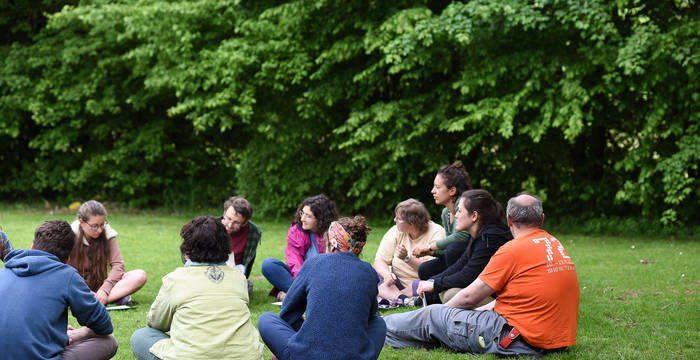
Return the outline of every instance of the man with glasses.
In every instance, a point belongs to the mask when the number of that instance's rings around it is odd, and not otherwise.
[[[229,257],[229,264],[234,265],[248,278],[252,269],[255,260],[257,248],[261,238],[262,232],[259,227],[250,221],[253,211],[251,204],[244,198],[238,196],[234,196],[225,201],[222,222],[226,229],[231,242],[230,245],[233,256]],[[248,290],[250,295],[253,288],[252,282],[248,279]]]

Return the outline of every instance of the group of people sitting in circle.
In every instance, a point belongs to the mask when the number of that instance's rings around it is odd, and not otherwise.
[[[377,359],[384,346],[433,348],[440,346],[473,354],[521,355],[539,357],[547,353],[563,351],[576,343],[579,286],[574,264],[560,241],[541,228],[544,218],[542,201],[524,192],[508,200],[504,223],[503,208],[486,189],[471,189],[469,176],[460,162],[439,168],[432,191],[436,204],[443,205],[442,226],[431,221],[427,208],[418,200],[408,199],[395,206],[394,225],[383,235],[372,265],[359,259],[371,229],[364,216],[340,217],[333,202],[323,194],[306,198],[299,206],[288,231],[285,261],[269,257],[262,262],[261,272],[273,287],[270,294],[281,302],[281,311],[262,313],[254,327],[248,305],[252,286],[250,275],[262,231],[251,221],[252,205],[240,196],[225,201],[223,217],[199,216],[181,227],[183,266],[166,275],[146,318],[146,326],[131,336],[131,348],[137,359],[262,359],[263,341],[277,359]],[[147,282],[144,270],[125,271],[115,232],[106,221],[106,210],[97,200],[82,203],[73,225],[61,220],[47,221],[36,229],[32,249],[14,249],[1,230],[0,257],[6,263],[0,274],[0,328],[16,330],[0,338],[0,347],[11,358],[109,359],[117,352],[111,321],[104,304],[131,304],[131,295]],[[379,308],[418,307],[411,311],[380,315]],[[67,327],[68,307],[83,328]]]

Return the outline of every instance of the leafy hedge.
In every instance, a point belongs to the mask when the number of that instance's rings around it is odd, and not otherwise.
[[[334,198],[345,212],[383,212],[410,196],[431,202],[429,191],[436,168],[457,159],[464,161],[476,185],[489,189],[502,201],[524,189],[545,197],[548,213],[586,217],[642,215],[666,223],[698,223],[694,214],[699,204],[698,167],[700,155],[700,14],[694,0],[651,3],[635,1],[402,1],[388,2],[195,0],[89,0],[49,15],[47,24],[29,40],[2,46],[0,77],[0,173],[0,193],[4,197],[103,197],[137,206],[186,206],[215,203],[234,191],[250,198],[259,214],[286,214],[305,196],[322,191]]]

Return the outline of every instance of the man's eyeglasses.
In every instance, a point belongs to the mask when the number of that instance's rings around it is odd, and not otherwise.
[[[224,225],[239,226],[243,226],[246,222],[247,221],[241,222],[235,221],[232,219],[225,216],[222,217],[222,222]]]

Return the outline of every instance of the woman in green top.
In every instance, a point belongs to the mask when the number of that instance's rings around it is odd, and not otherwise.
[[[413,256],[434,255],[436,259],[425,262],[418,269],[419,279],[425,280],[441,272],[458,260],[466,248],[470,238],[469,231],[456,231],[455,212],[457,208],[460,195],[465,191],[471,189],[470,178],[461,161],[457,161],[452,164],[440,167],[434,179],[434,185],[431,191],[436,204],[445,206],[441,215],[442,223],[446,233],[446,238],[432,242],[425,246],[418,246],[413,249]]]

